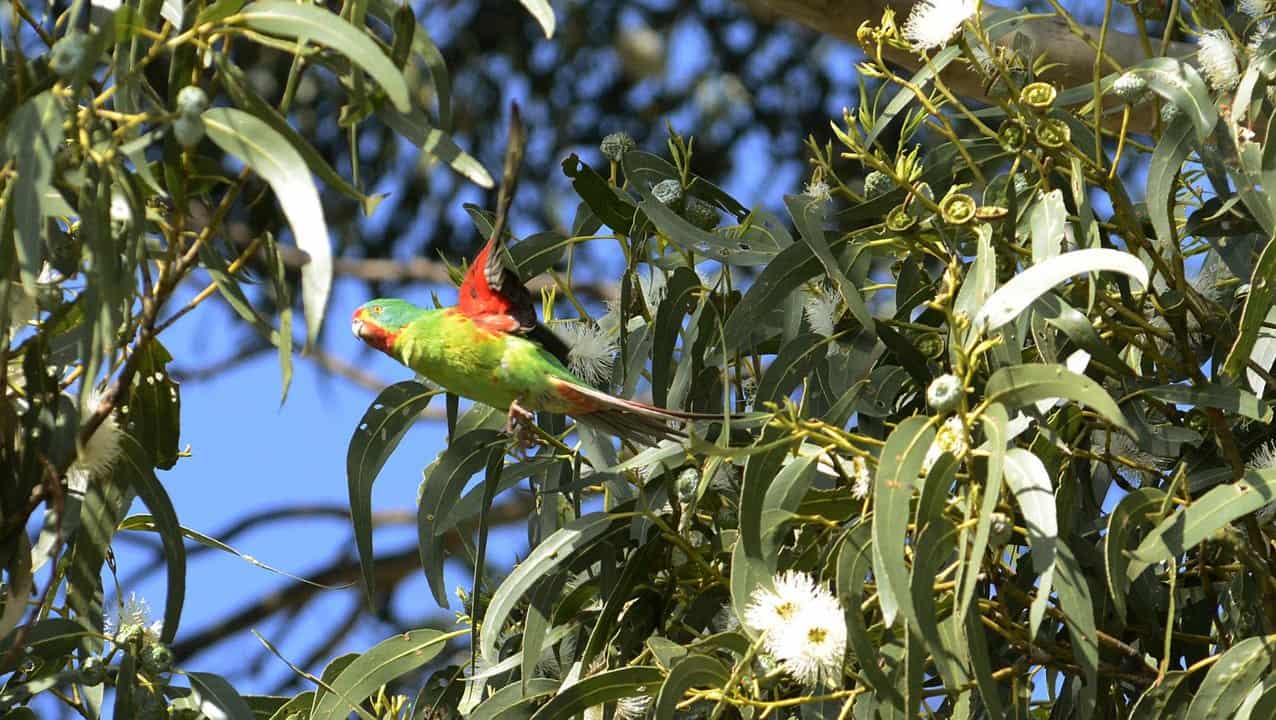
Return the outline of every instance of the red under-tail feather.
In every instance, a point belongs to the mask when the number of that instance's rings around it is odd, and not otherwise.
[[[653,446],[664,440],[681,441],[687,439],[686,424],[697,421],[723,421],[724,415],[714,413],[700,413],[666,409],[617,397],[591,387],[565,382],[556,384],[560,395],[578,407],[572,414],[578,421],[595,427],[607,433],[642,444]],[[743,416],[733,414],[728,416],[732,421],[743,420]]]

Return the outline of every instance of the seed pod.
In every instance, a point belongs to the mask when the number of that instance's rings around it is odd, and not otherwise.
[[[683,191],[681,185],[678,180],[672,179],[667,179],[659,182],[652,189],[652,193],[656,200],[663,204],[672,208],[677,209],[681,207],[683,199]]]
[[[718,212],[710,203],[693,196],[686,199],[683,216],[695,226],[703,230],[711,230],[717,226],[720,220]]]

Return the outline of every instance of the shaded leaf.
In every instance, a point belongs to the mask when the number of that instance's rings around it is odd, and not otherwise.
[[[404,381],[390,386],[383,390],[365,412],[351,439],[347,452],[346,470],[352,522],[366,591],[371,603],[375,588],[373,565],[371,502],[372,486],[379,472],[404,435],[437,392],[415,381]]]

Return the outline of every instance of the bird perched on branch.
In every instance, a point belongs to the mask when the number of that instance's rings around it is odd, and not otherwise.
[[[538,320],[529,291],[502,262],[503,237],[524,143],[523,129],[516,104],[512,107],[510,138],[494,226],[488,241],[470,265],[459,288],[459,301],[455,307],[427,310],[401,299],[376,299],[362,305],[353,315],[352,330],[358,338],[456,395],[508,411],[507,432],[518,422],[529,422],[536,410],[567,414],[584,423],[638,444],[653,445],[663,439],[685,439],[685,425],[695,420],[722,420],[724,416],[670,410],[616,397],[592,386],[569,371],[569,347]]]

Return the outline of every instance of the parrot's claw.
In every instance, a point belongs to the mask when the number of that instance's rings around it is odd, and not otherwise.
[[[532,427],[535,421],[533,412],[519,405],[516,400],[510,404],[504,432],[514,438],[519,449],[524,452],[535,444],[535,435]]]

